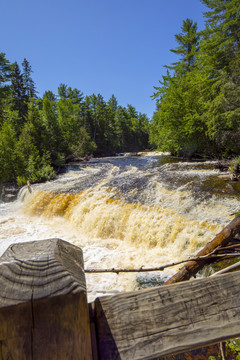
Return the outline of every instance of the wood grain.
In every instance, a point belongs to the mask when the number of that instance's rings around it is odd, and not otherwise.
[[[215,343],[224,340],[240,336],[240,272],[222,275],[214,278],[207,278],[158,287],[153,289],[123,294],[115,296],[102,297],[95,300],[96,324],[100,360],[128,359],[155,359],[161,356],[177,353]]]
[[[73,359],[92,359],[88,307],[86,293],[85,277],[83,267],[83,258],[81,249],[59,239],[50,239],[48,240],[14,244],[9,247],[0,259],[0,360],[15,359],[19,360],[44,359],[58,360]]]

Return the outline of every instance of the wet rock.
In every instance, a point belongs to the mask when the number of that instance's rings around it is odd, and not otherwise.
[[[16,185],[0,185],[0,200],[2,200],[4,202],[11,202],[16,200],[17,198],[18,192],[20,188]]]

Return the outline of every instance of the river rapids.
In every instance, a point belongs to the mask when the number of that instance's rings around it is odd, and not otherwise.
[[[226,225],[234,218],[234,213],[239,210],[239,184],[227,178],[225,174],[216,169],[216,161],[198,162],[181,161],[166,155],[149,153],[138,157],[124,156],[111,158],[93,159],[85,163],[74,163],[67,166],[66,172],[48,183],[31,185],[31,194],[26,186],[21,189],[17,200],[11,203],[0,202],[0,255],[12,243],[55,238],[60,238],[83,248],[85,269],[155,267],[188,258],[193,255],[217,234]],[[137,289],[141,284],[150,283],[154,276],[165,280],[180,268],[176,266],[154,275],[148,274],[86,274],[89,301],[93,300],[96,296]]]

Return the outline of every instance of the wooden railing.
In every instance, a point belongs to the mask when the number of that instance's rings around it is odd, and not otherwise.
[[[51,239],[42,241],[15,244],[10,246],[0,259],[0,360],[15,360],[80,359],[84,360],[147,359],[155,359],[165,355],[178,353],[240,336],[240,272],[232,273],[133,292],[97,298],[92,304],[87,304],[87,297],[82,252],[79,248],[59,239]]]

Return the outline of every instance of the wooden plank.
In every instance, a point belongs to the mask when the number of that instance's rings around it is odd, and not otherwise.
[[[92,359],[90,333],[89,314],[86,293],[85,277],[83,267],[83,258],[81,249],[59,239],[52,239],[48,240],[14,244],[9,247],[0,259],[0,360],[15,359],[21,360],[40,359],[62,360],[82,358],[88,360]]]
[[[95,300],[96,324],[100,360],[154,359],[169,354],[179,353],[206,345],[237,337],[240,335],[240,271],[235,273],[220,275],[214,278],[206,278],[134,292],[113,296],[102,297]]]

